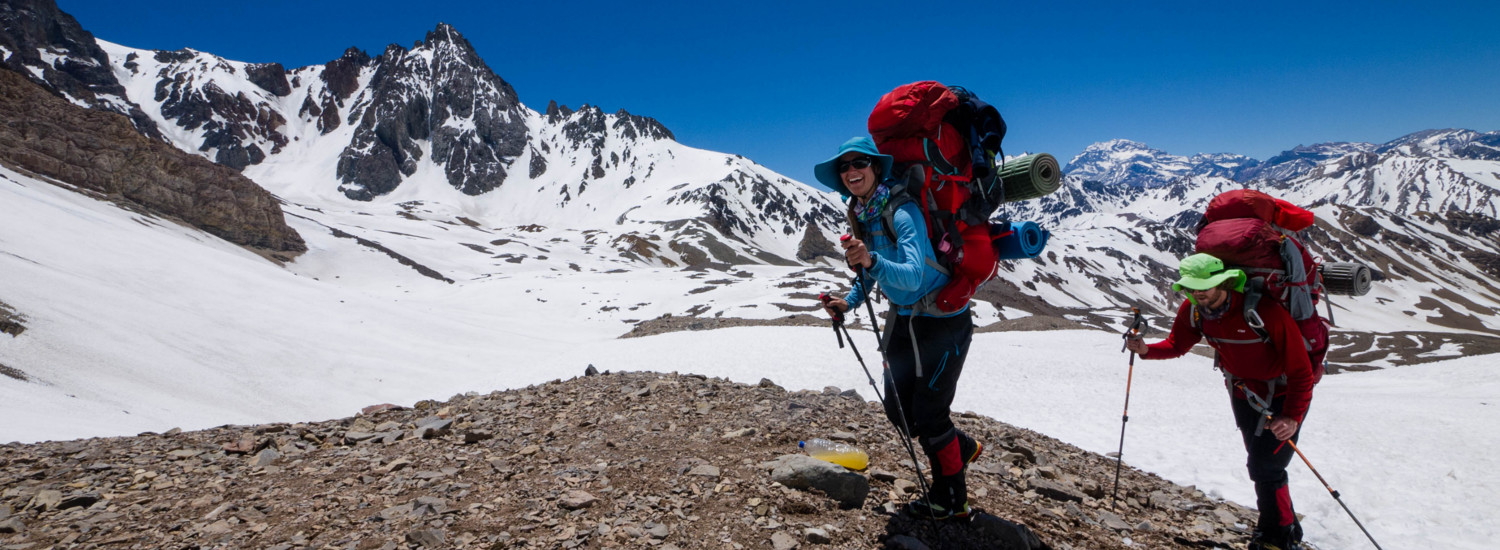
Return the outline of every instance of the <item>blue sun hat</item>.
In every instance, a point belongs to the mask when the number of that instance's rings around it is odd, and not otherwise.
[[[840,157],[848,152],[858,152],[866,154],[880,164],[880,178],[890,178],[894,158],[880,153],[873,142],[869,137],[855,137],[848,140],[841,145],[837,154],[825,161],[815,165],[814,172],[815,178],[824,185],[838,192],[847,199],[852,194],[843,183],[836,168]]]

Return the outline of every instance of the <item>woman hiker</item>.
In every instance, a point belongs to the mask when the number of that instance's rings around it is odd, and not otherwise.
[[[1299,329],[1287,310],[1274,298],[1261,299],[1252,312],[1244,310],[1246,273],[1238,269],[1227,269],[1219,259],[1207,254],[1195,254],[1182,260],[1179,270],[1181,277],[1171,288],[1187,295],[1177,314],[1167,339],[1149,345],[1139,338],[1127,340],[1127,347],[1144,359],[1168,359],[1182,356],[1203,338],[1215,349],[1216,365],[1224,372],[1231,397],[1231,407],[1248,455],[1247,468],[1256,491],[1259,520],[1248,549],[1253,550],[1301,550],[1302,529],[1296,517],[1288,490],[1286,469],[1296,451],[1284,441],[1296,442],[1311,399],[1317,377]],[[1258,318],[1262,328],[1251,325]]]
[[[872,139],[857,136],[845,142],[834,157],[815,166],[816,179],[846,198],[853,237],[841,242],[847,261],[859,276],[844,299],[834,298],[823,305],[830,317],[861,306],[875,284],[893,304],[895,315],[888,317],[883,341],[890,374],[885,381],[885,414],[903,433],[918,439],[933,468],[929,499],[910,502],[906,509],[917,516],[941,519],[967,518],[970,512],[965,481],[965,467],[979,457],[983,446],[956,428],[950,417],[950,408],[974,330],[967,306],[954,313],[927,312],[916,306],[930,293],[942,288],[948,278],[938,271],[920,206],[892,194],[898,182],[891,178],[893,157],[879,153]],[[894,208],[888,220],[882,215]]]

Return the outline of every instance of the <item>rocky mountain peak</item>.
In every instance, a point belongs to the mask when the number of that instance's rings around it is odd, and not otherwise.
[[[424,40],[418,43],[418,46],[436,47],[440,44],[451,44],[457,47],[466,49],[473,50],[472,46],[462,34],[455,28],[451,25],[444,22],[439,22],[433,30],[426,33]]]
[[[349,116],[359,124],[349,145],[340,156],[336,172],[345,195],[354,200],[369,200],[394,190],[405,178],[414,175],[430,141],[431,162],[441,166],[450,185],[466,194],[475,195],[500,187],[507,175],[507,165],[525,151],[529,138],[525,111],[512,87],[489,69],[463,36],[450,26],[442,23],[410,51],[392,45],[375,62],[376,70],[362,99],[369,101],[364,109]]]
[[[615,113],[616,121],[613,126],[624,137],[628,139],[644,138],[655,140],[667,139],[675,141],[675,137],[671,131],[654,118],[631,114],[622,108]]]
[[[1097,181],[1111,185],[1127,185],[1139,187],[1158,187],[1192,172],[1192,165],[1186,157],[1176,156],[1135,141],[1117,139],[1091,145],[1070,161],[1064,171],[1068,174],[1084,180]]]

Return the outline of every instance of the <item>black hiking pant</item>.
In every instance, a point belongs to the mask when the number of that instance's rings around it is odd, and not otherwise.
[[[1261,427],[1262,413],[1256,411],[1247,400],[1231,397],[1233,412],[1247,452],[1247,467],[1249,476],[1254,483],[1259,513],[1257,529],[1270,541],[1278,543],[1301,540],[1301,528],[1294,511],[1287,484],[1288,479],[1287,468],[1295,454],[1293,447],[1276,438],[1269,428],[1262,429],[1260,435],[1256,435],[1257,428]],[[1286,398],[1280,397],[1272,400],[1269,410],[1272,415],[1280,414]],[[1300,434],[1301,424],[1290,441],[1296,443]]]
[[[932,500],[945,507],[960,506],[967,502],[966,484],[964,478],[965,460],[970,459],[977,448],[976,442],[955,428],[950,416],[950,408],[970,345],[974,328],[971,315],[966,312],[950,317],[896,316],[887,328],[886,357],[891,370],[885,385],[885,409],[889,421],[920,441],[933,469]]]

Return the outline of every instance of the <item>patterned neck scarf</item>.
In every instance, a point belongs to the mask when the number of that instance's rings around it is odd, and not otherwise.
[[[856,202],[856,215],[859,221],[865,223],[869,223],[879,219],[881,212],[887,203],[890,193],[889,187],[882,182],[877,188],[869,200]]]

